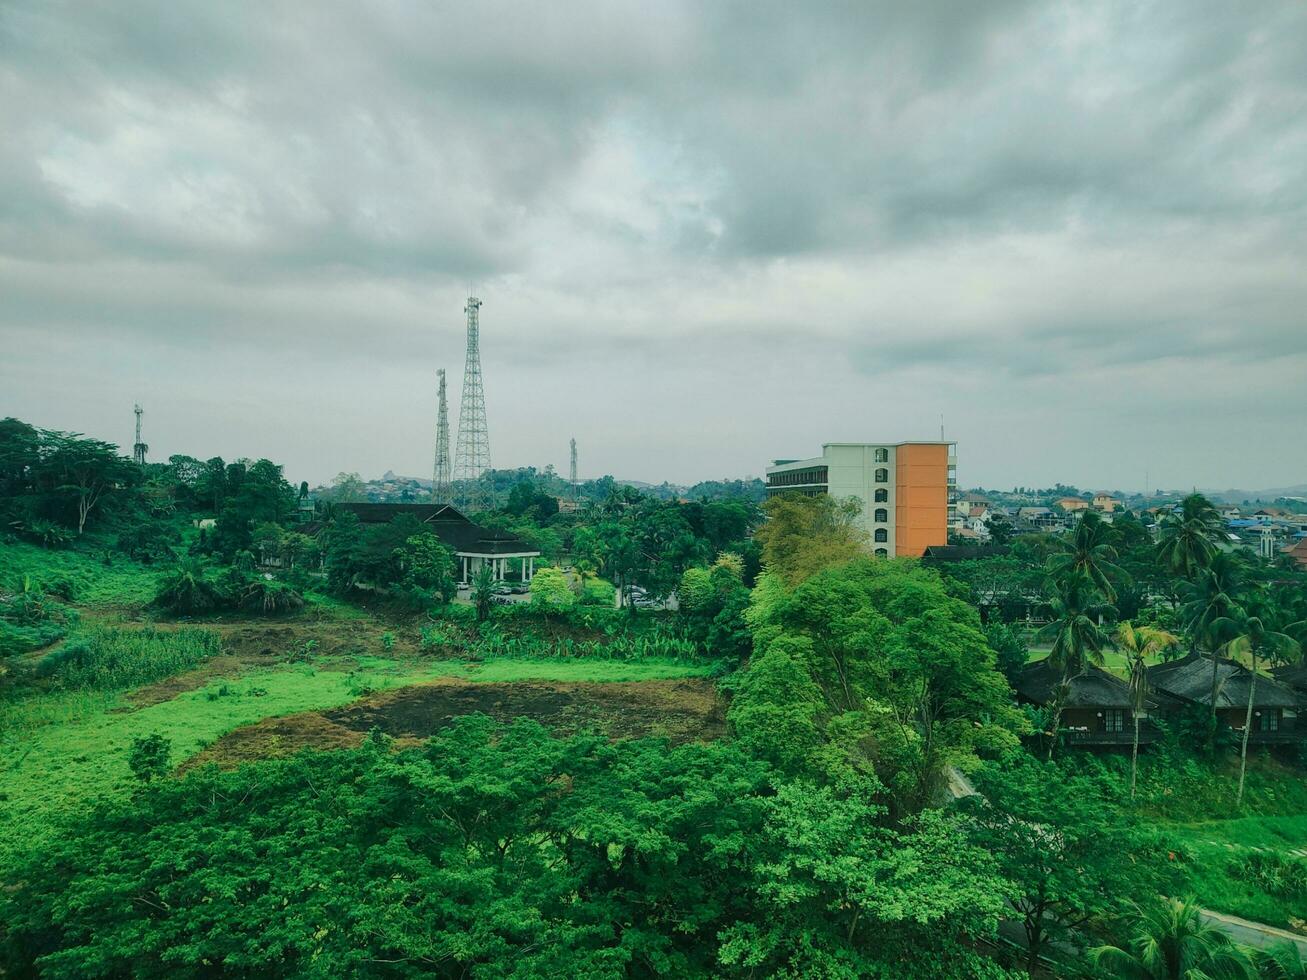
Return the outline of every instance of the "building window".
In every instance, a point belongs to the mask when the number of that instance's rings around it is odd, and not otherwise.
[[[877,448],[874,452],[874,461],[877,463],[884,463],[888,462],[888,450],[884,448]]]
[[[888,511],[884,508],[880,508],[875,510],[874,520],[878,523],[886,523],[888,520]]]
[[[1104,730],[1109,733],[1121,733],[1125,731],[1126,720],[1125,717],[1126,713],[1124,709],[1107,709],[1103,712]]]
[[[877,489],[874,493],[874,502],[879,503],[884,503],[888,501],[888,491],[885,489]]]
[[[876,548],[874,553],[876,557],[880,558],[884,558],[888,557],[888,553],[887,549],[883,548]]]
[[[874,540],[878,543],[887,542],[888,538],[887,530],[883,528],[877,528],[874,533]]]
[[[880,483],[888,483],[888,470],[885,468],[876,468],[874,476],[875,482]]]
[[[1277,708],[1273,709],[1264,709],[1258,713],[1257,722],[1257,730],[1261,732],[1278,732],[1280,729],[1280,722],[1282,709]]]

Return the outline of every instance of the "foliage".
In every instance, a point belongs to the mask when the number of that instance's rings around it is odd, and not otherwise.
[[[474,575],[471,583],[470,598],[475,608],[478,621],[486,621],[491,615],[493,598],[495,594],[495,580],[490,565],[483,564]]]
[[[147,784],[155,779],[164,777],[168,774],[171,749],[171,743],[157,732],[147,736],[134,738],[128,758],[128,765],[133,775],[141,782]]]
[[[101,627],[92,629],[70,640],[40,661],[37,671],[39,676],[50,678],[67,689],[91,688],[105,690],[123,690],[149,683],[200,665],[220,652],[220,642],[217,634],[209,630],[194,628],[167,630],[151,629],[118,629]]]
[[[1302,901],[1307,898],[1307,861],[1300,858],[1293,858],[1276,852],[1254,851],[1229,865],[1230,874],[1240,879],[1251,882],[1263,890],[1275,896]]]
[[[884,825],[863,794],[797,784],[773,790],[769,768],[727,744],[669,746],[654,739],[609,743],[593,737],[551,738],[530,721],[503,728],[474,715],[459,719],[424,748],[393,755],[386,739],[371,736],[361,748],[153,782],[134,796],[97,809],[70,835],[52,839],[24,862],[0,898],[5,968],[53,975],[197,976],[212,972],[259,972],[275,961],[278,976],[360,975],[387,961],[442,975],[810,975],[817,972],[893,977],[919,954],[923,939],[939,949],[937,976],[999,975],[963,943],[994,931],[1003,886],[951,819],[933,816],[900,831]]]
[[[1160,892],[1175,874],[1167,867],[1166,852],[1157,836],[1131,817],[1109,784],[1085,776],[1070,774],[1054,763],[1041,762],[1021,753],[1000,766],[988,766],[978,774],[977,787],[984,796],[967,797],[964,803],[975,820],[976,842],[997,856],[1002,874],[1019,889],[1014,905],[1022,920],[1032,964],[1052,939],[1088,922],[1123,914],[1130,897]]]
[[[1092,951],[1093,962],[1111,976],[1144,980],[1241,980],[1251,980],[1257,975],[1250,957],[1225,934],[1213,926],[1204,923],[1197,903],[1191,900],[1169,898],[1133,906],[1136,920],[1129,950],[1109,945],[1098,947]]]
[[[1025,722],[1012,706],[1010,689],[1000,673],[974,610],[948,593],[938,575],[914,562],[859,559],[814,575],[790,591],[769,573],[754,591],[749,618],[762,659],[750,664],[744,678],[760,663],[784,675],[798,668],[807,674],[819,695],[821,707],[812,722],[858,767],[870,761],[892,791],[897,806],[916,811],[935,796],[945,765],[973,765],[978,755],[997,755],[1012,749]],[[783,706],[767,707],[777,696],[744,680],[730,709],[737,726],[754,711],[779,712],[792,720],[811,717],[812,688],[787,682],[786,688],[803,692],[795,714]]]
[[[810,497],[787,493],[772,497],[762,506],[767,520],[755,534],[762,545],[764,566],[791,588],[820,571],[867,553],[867,534],[856,522],[861,510],[856,500],[839,501],[825,494]]]
[[[537,570],[530,584],[531,605],[546,615],[567,611],[576,604],[577,599],[562,569],[557,567],[548,567]]]
[[[206,613],[225,607],[231,603],[232,597],[209,573],[209,568],[202,559],[188,557],[178,562],[174,567],[159,578],[153,605],[177,615],[193,615]]]
[[[275,580],[270,577],[258,576],[249,581],[241,591],[239,601],[241,608],[273,616],[283,614],[304,607],[304,597],[290,585]]]

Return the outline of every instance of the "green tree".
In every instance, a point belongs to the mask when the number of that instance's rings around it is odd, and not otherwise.
[[[424,531],[408,537],[399,552],[398,559],[404,570],[403,583],[409,588],[435,595],[442,603],[451,602],[457,591],[457,557],[434,533]]]
[[[131,461],[118,455],[116,447],[106,442],[84,438],[79,435],[53,431],[43,431],[40,461],[36,470],[51,486],[54,493],[70,501],[78,536],[83,533],[88,518],[105,499],[122,487],[139,480],[140,471]]]
[[[1202,921],[1200,908],[1193,899],[1162,898],[1152,903],[1133,906],[1135,924],[1128,950],[1110,945],[1100,946],[1091,951],[1092,962],[1101,970],[1106,970],[1110,976],[1146,980],[1251,980],[1258,975],[1249,955],[1220,930]]]
[[[1061,543],[1060,551],[1049,559],[1049,575],[1057,582],[1083,578],[1102,593],[1108,602],[1116,602],[1117,595],[1112,580],[1127,581],[1129,576],[1117,565],[1118,555],[1113,543],[1113,529],[1096,511],[1084,511],[1070,540]]]
[[[1301,647],[1297,641],[1287,634],[1271,629],[1259,617],[1249,616],[1239,624],[1238,633],[1227,645],[1227,651],[1233,658],[1242,655],[1249,657],[1251,664],[1244,730],[1242,735],[1240,755],[1240,775],[1235,806],[1241,805],[1245,781],[1247,749],[1252,725],[1256,685],[1259,674],[1259,660],[1289,661],[1301,656]]]
[[[794,586],[825,568],[841,564],[867,552],[867,533],[857,524],[861,508],[856,500],[839,501],[827,495],[809,497],[787,492],[770,498],[762,507],[766,519],[755,535],[762,545],[764,566],[788,585]]]
[[[1084,673],[1089,664],[1101,667],[1104,662],[1104,653],[1111,645],[1111,635],[1099,624],[1103,617],[1114,612],[1113,608],[1097,601],[1096,591],[1090,582],[1082,577],[1072,577],[1057,585],[1057,592],[1049,598],[1051,620],[1035,634],[1038,641],[1052,644],[1047,662],[1061,672],[1061,681],[1052,706],[1050,730],[1048,734],[1047,757],[1051,759],[1056,745],[1068,684],[1071,679]]]
[[[1179,638],[1163,630],[1149,627],[1135,627],[1131,622],[1123,622],[1118,627],[1114,637],[1114,644],[1126,657],[1130,701],[1133,721],[1133,731],[1131,761],[1130,796],[1133,800],[1136,793],[1137,764],[1140,730],[1140,715],[1146,706],[1149,689],[1147,670],[1147,660],[1180,643]]]
[[[1224,522],[1210,501],[1201,494],[1193,493],[1183,499],[1179,513],[1166,514],[1161,523],[1158,546],[1159,559],[1176,574],[1191,580],[1217,556],[1216,543],[1224,528]]]
[[[491,614],[496,582],[490,565],[484,563],[473,576],[471,584],[470,597],[475,608],[478,622],[482,622],[488,619]]]
[[[1215,718],[1219,681],[1219,648],[1234,636],[1239,621],[1245,614],[1240,602],[1244,587],[1241,565],[1230,555],[1221,554],[1212,559],[1209,565],[1199,568],[1193,582],[1184,589],[1185,602],[1180,611],[1181,619],[1191,638],[1191,650],[1205,645],[1212,662],[1210,715]]]
[[[576,603],[577,598],[567,580],[565,573],[559,567],[548,567],[537,570],[530,584],[531,606],[547,615],[569,611]]]
[[[998,857],[999,873],[1016,887],[1013,904],[1023,923],[1031,968],[1052,941],[1092,920],[1124,913],[1130,896],[1156,893],[1170,886],[1170,870],[1153,855],[1166,854],[1161,842],[1097,782],[1085,776],[1070,774],[1051,762],[1042,762],[1020,753],[1003,766],[987,766],[976,778],[981,795],[959,801],[975,821],[975,842]]]
[[[189,557],[181,560],[170,570],[161,575],[158,581],[153,604],[175,614],[184,615],[202,614],[222,607],[227,603],[228,597],[219,585],[209,577],[207,565],[199,558]]]
[[[129,767],[132,773],[141,783],[148,784],[153,780],[165,777],[169,770],[171,747],[171,742],[158,733],[153,733],[147,736],[133,738],[128,760]]]

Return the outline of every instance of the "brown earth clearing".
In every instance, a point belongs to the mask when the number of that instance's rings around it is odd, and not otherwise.
[[[305,748],[333,749],[357,746],[374,727],[406,744],[415,744],[434,734],[458,716],[480,712],[503,722],[526,716],[564,735],[585,729],[599,731],[613,739],[648,736],[665,737],[676,743],[721,737],[725,731],[724,707],[711,681],[699,678],[673,680],[601,683],[523,682],[503,683],[472,683],[447,678],[375,694],[339,708],[267,719],[231,732],[188,761],[182,770],[212,762],[226,767],[265,758],[289,756]]]

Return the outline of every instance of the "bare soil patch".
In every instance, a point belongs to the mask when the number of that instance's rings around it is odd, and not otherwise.
[[[227,767],[262,758],[289,756],[305,748],[331,749],[357,746],[373,727],[407,744],[423,741],[462,715],[481,712],[504,723],[520,717],[531,718],[562,734],[594,729],[614,739],[649,736],[665,737],[674,743],[719,738],[725,733],[724,707],[711,681],[699,677],[674,680],[603,683],[522,682],[506,683],[470,683],[449,678],[372,695],[340,708],[267,719],[231,732],[188,761],[182,770],[212,762]]]

